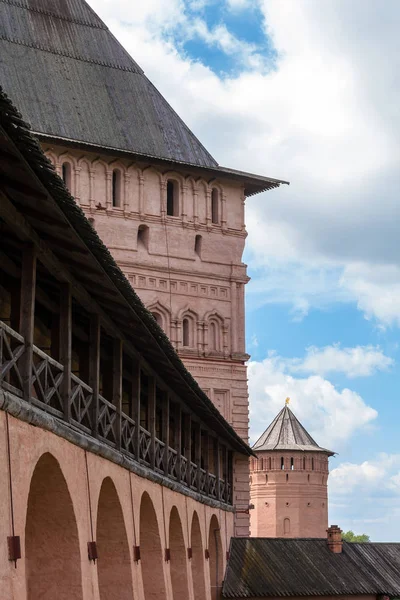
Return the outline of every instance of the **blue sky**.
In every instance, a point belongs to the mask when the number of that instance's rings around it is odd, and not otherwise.
[[[398,441],[399,403],[400,250],[398,229],[400,220],[400,112],[400,43],[398,32],[400,5],[396,0],[351,0],[168,0],[149,0],[145,4],[121,0],[89,0],[137,62],[221,164],[288,180],[292,184],[247,200],[248,237],[244,259],[252,279],[247,288],[247,344],[250,355],[249,380],[253,440],[267,425],[290,395],[292,409],[320,444],[339,453],[331,462],[330,493],[330,521],[380,540],[400,540],[400,445]]]

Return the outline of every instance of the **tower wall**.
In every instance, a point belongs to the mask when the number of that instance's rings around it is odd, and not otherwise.
[[[257,453],[258,458],[251,461],[250,470],[250,490],[251,504],[255,507],[251,510],[250,523],[251,537],[308,537],[325,538],[328,525],[328,507],[327,484],[329,471],[327,454],[318,452],[264,451]]]
[[[213,175],[200,177],[187,171],[169,171],[156,165],[82,152],[76,148],[44,145],[45,152],[106,245],[141,299],[163,328],[186,366],[229,423],[247,442],[249,418],[245,343],[244,287],[248,279],[242,259],[246,235],[244,220],[244,187],[234,181],[216,181]],[[234,464],[235,490],[234,504],[238,510],[236,535],[248,535],[249,517],[246,513],[249,503],[249,468],[247,459]],[[168,181],[174,182],[175,215],[168,215]]]

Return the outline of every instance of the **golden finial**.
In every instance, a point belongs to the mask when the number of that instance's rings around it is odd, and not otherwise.
[[[285,404],[286,406],[289,405],[290,401],[290,399],[288,396],[285,401]]]

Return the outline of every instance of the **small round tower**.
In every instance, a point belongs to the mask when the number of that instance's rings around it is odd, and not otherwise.
[[[302,537],[325,538],[328,525],[328,490],[327,486],[329,470],[328,460],[335,452],[320,447],[307,432],[289,408],[287,399],[284,407],[254,445],[252,450],[257,454],[257,459],[251,459],[250,468],[250,490],[251,504],[255,507],[251,510],[250,525],[251,537],[288,537],[293,538]]]

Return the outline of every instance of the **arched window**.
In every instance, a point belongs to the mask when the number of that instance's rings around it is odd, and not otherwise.
[[[267,484],[268,482],[268,474],[265,475],[266,481]]]
[[[137,247],[143,246],[144,248],[148,249],[149,237],[149,227],[143,224],[139,226],[137,236]]]
[[[152,315],[155,320],[160,327],[164,326],[163,325],[162,319],[161,315],[157,312],[151,312]]]
[[[271,467],[272,463],[271,458],[270,456],[268,459],[268,469],[271,470],[272,466]]]
[[[290,532],[290,520],[289,518],[285,518],[284,521],[284,534],[289,534]]]
[[[284,462],[284,457],[281,457],[281,470],[284,470],[285,467]]]
[[[307,479],[309,483],[310,481],[310,475],[308,473]]]
[[[290,466],[291,470],[294,470],[294,461],[293,457],[291,457],[290,462]]]
[[[200,235],[196,235],[195,238],[195,244],[194,249],[196,254],[201,258],[202,240],[202,236]]]
[[[312,466],[312,470],[314,470],[314,458],[312,458],[311,461]]]
[[[122,195],[122,175],[120,169],[114,169],[112,173],[112,203],[113,207],[121,207],[122,201],[121,203]]]
[[[70,163],[65,161],[62,165],[62,178],[64,183],[70,192],[72,191],[72,168]]]
[[[290,481],[289,480],[289,476],[290,475],[286,474],[286,482]]]
[[[182,326],[183,334],[183,346],[188,347],[190,346],[190,326],[189,319],[185,318],[184,317]]]
[[[177,181],[169,179],[167,182],[167,215],[172,216],[179,216],[179,186]]]
[[[211,198],[211,209],[212,223],[215,224],[219,224],[219,193],[218,189],[214,188],[212,189]]]
[[[306,468],[306,459],[307,458],[303,457],[303,470],[307,469]]]

